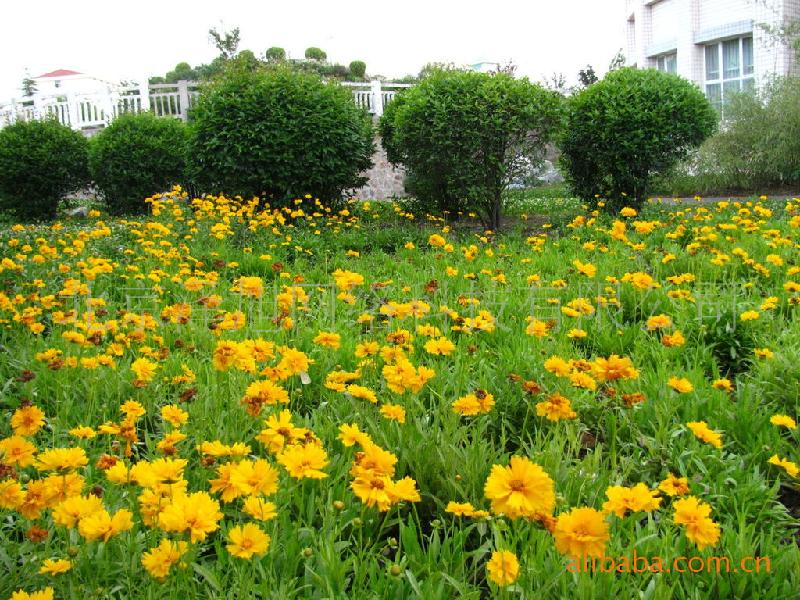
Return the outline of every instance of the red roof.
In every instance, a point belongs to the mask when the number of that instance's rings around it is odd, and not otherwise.
[[[64,69],[59,69],[48,73],[42,74],[36,78],[57,77],[62,77],[76,75],[82,74],[72,70]]]

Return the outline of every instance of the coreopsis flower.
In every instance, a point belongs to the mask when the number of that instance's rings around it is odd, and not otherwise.
[[[435,247],[444,247],[447,243],[445,238],[438,234],[433,234],[429,236],[428,242],[430,246]]]
[[[229,553],[236,557],[244,559],[249,559],[255,556],[263,555],[268,549],[270,541],[270,536],[262,531],[258,526],[252,523],[248,523],[242,526],[236,526],[229,531],[227,538],[229,542],[226,546]]]
[[[121,412],[127,417],[132,419],[136,419],[146,414],[146,409],[138,402],[133,400],[129,400],[120,406]]]
[[[750,321],[759,319],[760,315],[758,311],[753,310],[749,310],[744,312],[740,315],[740,321]]]
[[[456,516],[464,516],[469,517],[473,515],[475,511],[474,506],[470,503],[460,503],[451,501],[446,505],[445,511],[452,514]]]
[[[56,560],[50,559],[45,559],[39,571],[39,574],[55,575],[62,574],[70,570],[73,565],[71,561],[66,559],[60,559]]]
[[[636,209],[629,207],[623,207],[620,211],[620,215],[624,217],[633,217],[637,216],[638,213]]]
[[[68,431],[69,434],[78,439],[90,439],[95,437],[97,433],[92,427],[86,426],[78,426],[73,428]]]
[[[230,479],[233,485],[243,492],[246,495],[259,495],[268,496],[274,494],[278,488],[278,471],[267,461],[261,458],[251,461],[242,461],[236,464],[231,473]]]
[[[800,466],[793,462],[786,459],[782,459],[775,453],[768,461],[769,463],[784,469],[789,475],[793,477],[797,477],[800,473]]]
[[[495,403],[494,396],[483,390],[479,390],[474,393],[471,393],[464,396],[460,397],[451,404],[453,411],[463,416],[474,416],[490,412]]]
[[[213,499],[205,492],[196,492],[189,494],[177,494],[170,500],[164,501],[165,505],[158,515],[158,524],[161,529],[168,532],[189,532],[191,541],[196,542],[205,540],[208,534],[220,528],[218,522],[223,516],[219,509],[219,503]]]
[[[340,348],[341,342],[341,338],[340,334],[331,332],[320,332],[313,340],[313,342],[321,346],[329,347],[335,349]]]
[[[546,417],[550,421],[556,421],[575,418],[578,414],[572,408],[570,400],[558,393],[553,393],[545,400],[536,404],[536,411],[538,416]]]
[[[696,544],[700,551],[706,547],[716,545],[720,536],[720,527],[710,517],[712,507],[693,496],[688,496],[674,502],[674,523],[686,526],[686,535],[688,539]]]
[[[592,364],[592,373],[597,380],[603,382],[621,379],[637,379],[640,373],[635,369],[631,360],[627,357],[621,357],[617,355],[611,355],[607,359],[601,357],[596,359]]]
[[[428,353],[434,355],[449,356],[455,349],[455,344],[445,337],[438,337],[440,338],[428,340],[423,347]]]
[[[687,393],[692,392],[694,388],[691,382],[686,378],[679,378],[674,376],[669,378],[668,385],[675,391],[679,393]]]
[[[158,366],[157,364],[145,358],[140,358],[131,363],[131,369],[134,373],[136,377],[133,384],[138,387],[143,387],[153,380]]]
[[[528,335],[535,337],[546,337],[550,331],[551,327],[547,322],[536,319],[530,319],[526,328],[525,333]]]
[[[647,330],[650,331],[671,327],[673,322],[669,316],[664,314],[659,315],[654,315],[648,318],[646,324]]]
[[[86,516],[81,519],[78,524],[78,532],[88,541],[102,539],[105,543],[112,537],[124,531],[130,530],[133,526],[132,513],[126,509],[121,509],[112,515],[108,513],[105,509],[101,509]]]
[[[54,596],[54,591],[52,587],[47,587],[41,590],[28,593],[21,589],[12,593],[10,600],[53,600]]]
[[[249,277],[240,277],[236,282],[232,290],[239,293],[244,296],[259,298],[263,296],[264,290],[263,280],[259,277],[255,276]]]
[[[292,416],[289,410],[283,409],[278,416],[270,415],[265,422],[266,427],[256,436],[256,440],[265,445],[271,454],[277,454],[281,452],[286,445],[290,445],[303,439],[308,432],[308,429],[295,426],[292,422]]]
[[[754,348],[754,354],[759,358],[772,359],[774,356],[774,352],[768,348]]]
[[[700,421],[698,422],[691,422],[687,423],[687,426],[698,439],[715,447],[716,448],[722,448],[722,435],[710,429],[705,421]]]
[[[716,389],[728,392],[733,392],[733,387],[732,382],[726,378],[717,379],[712,382],[712,387]]]
[[[262,410],[264,405],[274,405],[278,403],[285,404],[289,404],[289,397],[288,393],[283,387],[268,380],[260,380],[250,384],[246,390],[241,402],[246,408],[248,413],[253,416],[257,416]]]
[[[311,443],[303,445],[297,444],[288,447],[277,457],[278,463],[282,465],[293,478],[300,479],[306,478],[321,479],[329,476],[321,470],[329,463],[328,458],[324,449],[316,444]]]
[[[577,328],[572,328],[567,332],[567,337],[573,339],[580,339],[585,338],[589,335],[585,330]]]
[[[253,518],[262,521],[267,521],[277,517],[277,508],[274,503],[267,501],[260,497],[254,496],[249,496],[244,501],[242,507],[243,512],[244,512]]]
[[[688,480],[686,477],[677,477],[670,472],[666,478],[659,485],[659,490],[660,490],[669,496],[682,496],[688,494],[690,490]]]
[[[487,564],[487,570],[491,581],[502,588],[515,582],[519,575],[519,561],[514,553],[506,550],[502,550],[493,552],[490,559]]]
[[[232,475],[236,467],[235,463],[224,463],[219,466],[217,471],[218,477],[214,479],[209,479],[210,488],[210,492],[215,493],[220,493],[223,502],[230,502],[248,493],[232,482]]]
[[[170,423],[174,427],[180,427],[188,421],[188,413],[175,405],[167,405],[162,407],[161,412],[161,416],[163,420]]]
[[[775,414],[770,419],[770,423],[776,426],[780,426],[785,427],[792,430],[797,428],[797,424],[794,419],[786,415],[780,414]]]
[[[540,515],[551,515],[555,506],[554,484],[551,478],[540,466],[521,456],[511,456],[509,466],[493,465],[484,487],[484,493],[491,502],[492,511],[496,514],[504,514],[513,519],[522,516],[531,518]]]
[[[72,472],[49,475],[42,480],[45,486],[48,500],[48,504],[52,505],[69,497],[75,496],[80,494],[85,484],[85,479],[79,474]]]
[[[17,480],[9,479],[0,480],[0,509],[6,509],[15,510],[25,501],[25,491],[22,486]]]
[[[587,557],[594,557],[599,558],[605,555],[605,547],[610,537],[608,524],[602,512],[588,507],[575,508],[558,516],[553,531],[557,550],[573,559],[583,559]]]
[[[25,467],[34,463],[35,457],[37,450],[36,446],[25,438],[21,436],[14,435],[10,437],[0,440],[0,463],[9,466],[17,465],[20,467]]]
[[[158,546],[143,554],[141,559],[141,563],[151,576],[158,580],[163,580],[169,575],[172,565],[178,563],[182,557],[188,550],[188,543],[184,541],[180,541],[174,542],[166,538],[161,540]]]
[[[598,268],[590,263],[583,263],[579,260],[575,258],[572,263],[576,270],[580,273],[584,275],[589,278],[595,277]]]
[[[396,421],[402,424],[405,423],[406,414],[405,410],[402,406],[394,404],[385,404],[380,409],[380,413],[387,419]]]
[[[374,475],[380,475],[390,477],[394,476],[395,466],[398,460],[395,455],[370,441],[365,441],[362,445],[362,451],[356,454],[354,458],[354,463],[349,474],[355,478],[365,478]]]
[[[355,398],[366,400],[374,404],[375,404],[379,401],[375,392],[367,387],[355,384],[350,384],[345,387],[344,391],[351,396]]]
[[[371,442],[371,440],[368,434],[364,432],[362,432],[357,424],[353,423],[354,424],[342,424],[339,428],[340,433],[337,437],[345,447],[351,447],[356,444],[363,446]]]
[[[612,513],[621,518],[625,516],[628,511],[633,512],[651,512],[655,510],[660,506],[662,499],[658,496],[658,492],[650,490],[645,484],[639,483],[632,487],[616,486],[611,486],[606,489],[606,495],[608,499],[603,505],[604,512],[608,513]]]
[[[44,412],[39,408],[34,405],[29,405],[18,408],[13,414],[11,420],[11,425],[15,435],[26,437],[34,436],[44,424],[45,416]]]
[[[54,471],[73,470],[88,464],[88,460],[85,450],[79,447],[73,448],[56,448],[45,450],[37,455],[34,465],[37,470],[42,471]]]

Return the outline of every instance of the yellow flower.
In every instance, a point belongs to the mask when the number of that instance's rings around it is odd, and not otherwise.
[[[151,576],[159,580],[165,579],[169,574],[172,565],[178,562],[188,549],[188,544],[184,541],[180,541],[174,542],[168,539],[162,539],[158,546],[143,554],[141,559],[141,563]]]
[[[679,393],[687,393],[692,392],[694,388],[691,382],[686,378],[679,378],[674,376],[669,378],[668,385],[675,391]]]
[[[101,509],[82,518],[78,524],[78,532],[88,541],[102,539],[105,543],[112,537],[121,532],[129,530],[133,527],[132,514],[128,509],[121,509],[112,516],[105,509]]]
[[[605,555],[605,545],[610,538],[609,526],[602,513],[592,508],[585,507],[583,508],[575,508],[568,512],[560,514],[557,518],[553,533],[558,551],[574,559],[582,559],[586,557],[601,557]]]
[[[104,510],[102,502],[97,496],[91,495],[86,496],[73,496],[62,501],[54,507],[52,514],[54,523],[70,528],[74,528],[79,521],[86,517]]]
[[[693,496],[677,500],[674,504],[674,514],[673,519],[676,524],[686,525],[686,535],[689,540],[695,543],[700,551],[709,546],[715,546],[720,536],[720,527],[710,517],[711,507]]]
[[[686,340],[684,336],[681,331],[676,330],[671,334],[663,334],[661,340],[662,344],[667,347],[680,347],[684,345]]]
[[[265,445],[272,454],[279,454],[287,444],[292,444],[303,439],[308,432],[308,429],[294,426],[292,422],[292,416],[289,410],[283,409],[278,416],[270,415],[265,422],[266,426],[256,437],[259,442]]]
[[[88,464],[88,459],[83,448],[78,447],[74,448],[55,448],[46,450],[38,454],[34,465],[38,471],[71,470]]]
[[[55,560],[49,559],[45,559],[39,571],[39,574],[44,574],[55,575],[64,573],[70,570],[73,566],[71,561],[66,559]]]
[[[546,400],[536,404],[536,411],[538,416],[543,416],[553,422],[566,419],[572,419],[578,416],[572,409],[570,400],[557,392],[548,396]]]
[[[616,486],[611,486],[606,489],[606,495],[608,499],[603,505],[603,510],[607,513],[612,513],[621,518],[625,516],[628,511],[633,512],[652,512],[658,508],[662,500],[658,495],[658,491],[651,491],[644,483],[640,483],[632,487]]]
[[[754,310],[744,311],[740,316],[740,321],[746,321],[757,320],[760,316],[759,312]]]
[[[555,506],[554,482],[542,468],[525,457],[512,456],[509,466],[493,465],[484,487],[484,493],[491,502],[492,511],[496,514],[504,514],[513,519],[521,516],[534,517],[541,515],[551,515]]]
[[[120,406],[121,412],[130,418],[135,419],[146,414],[146,410],[140,403],[133,400],[129,400]]]
[[[8,479],[0,480],[0,509],[8,509],[15,510],[25,501],[25,492],[20,483],[13,479]]]
[[[404,425],[406,414],[405,410],[402,406],[394,404],[384,404],[380,409],[380,413],[386,418],[390,420],[394,420]]]
[[[367,433],[360,431],[359,426],[354,423],[352,424],[342,424],[339,428],[340,433],[337,437],[345,447],[350,447],[356,444],[364,446],[371,441],[369,436]]]
[[[771,359],[774,357],[774,352],[767,348],[754,348],[754,353],[758,358],[762,358]]]
[[[598,268],[590,263],[582,263],[580,260],[576,259],[572,263],[578,272],[584,275],[589,278],[595,277]]]
[[[671,473],[669,473],[666,479],[663,480],[659,485],[660,490],[669,496],[682,496],[688,494],[690,490],[688,482],[688,478],[684,477],[679,478]]]
[[[44,412],[34,405],[29,405],[18,408],[13,414],[11,420],[11,424],[15,435],[22,436],[32,436],[41,428],[44,423],[45,417]]]
[[[453,501],[449,501],[446,507],[445,511],[452,514],[456,516],[466,516],[468,517],[473,515],[475,511],[474,506],[470,503],[458,503]]]
[[[687,427],[691,430],[696,437],[702,441],[711,445],[717,448],[722,448],[722,438],[720,434],[710,429],[705,421],[701,421],[699,422],[691,422],[687,423]]]
[[[259,277],[253,276],[251,277],[242,277],[238,279],[232,291],[237,292],[245,296],[260,298],[264,292],[264,287],[262,279]]]
[[[664,314],[651,316],[647,319],[646,326],[649,331],[670,327],[672,326],[672,321],[669,316]]]
[[[425,343],[424,348],[429,354],[436,355],[449,356],[455,349],[455,344],[445,337],[440,337],[437,339],[433,339],[429,340]]]
[[[228,538],[229,542],[226,547],[233,556],[244,559],[249,559],[256,555],[263,555],[267,551],[270,541],[270,536],[265,533],[256,525],[252,523],[248,523],[242,526],[237,526],[231,529],[228,534]]]
[[[268,496],[275,493],[278,488],[278,471],[267,461],[261,458],[251,461],[242,461],[236,464],[232,471],[230,478],[232,484],[246,495],[261,495]]]
[[[21,589],[13,593],[12,592],[11,600],[53,600],[54,596],[54,591],[52,587],[47,587],[42,590],[28,593]]]
[[[278,462],[287,470],[291,477],[298,479],[308,478],[319,479],[327,477],[327,474],[320,470],[329,463],[325,449],[315,444],[311,443],[304,445],[296,445],[290,446],[283,451],[277,458]]]
[[[428,242],[430,246],[435,247],[442,247],[446,245],[446,239],[441,236],[437,234],[433,234],[429,236]]]
[[[789,416],[780,414],[775,414],[770,419],[770,423],[777,426],[781,426],[785,427],[789,429],[796,429],[797,425],[795,420]]]
[[[476,415],[490,412],[495,402],[493,395],[481,390],[475,393],[471,393],[457,399],[451,404],[453,411],[463,416],[476,416]]]
[[[219,528],[218,522],[223,516],[219,509],[219,503],[213,499],[205,492],[197,492],[190,494],[179,494],[170,501],[158,515],[158,525],[166,532],[182,532],[189,531],[191,542],[203,541],[212,532]]]
[[[134,383],[137,387],[141,387],[153,380],[158,365],[145,358],[140,358],[131,363],[131,369],[134,373],[136,377]]]
[[[634,367],[630,358],[616,355],[611,355],[606,359],[601,357],[596,359],[592,364],[592,371],[595,377],[601,382],[618,380],[619,379],[637,379],[640,373]]]
[[[21,467],[29,466],[34,463],[36,451],[36,446],[23,437],[17,435],[0,440],[0,461],[5,465],[10,466],[17,465]]]
[[[249,496],[244,501],[242,510],[251,517],[258,520],[265,521],[271,520],[277,516],[277,507],[273,502],[266,501],[262,498],[254,496]]]
[[[321,332],[312,340],[317,344],[335,349],[339,348],[341,344],[341,337],[339,334],[330,332]]]
[[[792,477],[797,477],[800,472],[800,467],[795,463],[786,459],[782,459],[775,453],[768,461],[769,463],[782,468]]]
[[[93,428],[86,426],[79,426],[69,430],[68,433],[74,437],[81,439],[89,439],[94,437],[98,434],[96,432]]]
[[[721,378],[723,379],[718,379],[713,381],[712,386],[716,389],[724,391],[729,392],[733,391],[733,386],[731,381],[725,378]]]
[[[519,563],[515,553],[504,550],[502,551],[494,551],[487,565],[487,570],[491,581],[501,587],[509,585],[515,582],[519,575]]]

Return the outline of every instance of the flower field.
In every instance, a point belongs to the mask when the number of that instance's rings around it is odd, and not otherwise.
[[[87,221],[5,228],[0,239],[0,598],[486,598],[792,598],[800,595],[798,407],[800,403],[800,200],[651,205],[609,216],[568,201],[551,201],[538,215],[516,212],[502,233],[484,232],[469,215],[455,224],[406,212],[396,203],[351,203],[334,211],[307,197],[280,211],[214,197],[193,200],[179,189],[151,200],[152,215],[138,220],[112,219],[93,211]],[[634,573],[634,555],[647,557],[648,568]],[[677,569],[676,557],[700,558]]]

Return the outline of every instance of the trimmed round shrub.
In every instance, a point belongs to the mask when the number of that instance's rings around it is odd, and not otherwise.
[[[144,213],[149,210],[144,198],[169,189],[174,185],[185,181],[186,171],[186,154],[188,139],[188,127],[177,119],[158,118],[149,113],[121,115],[92,139],[90,145],[90,166],[92,177],[109,211],[114,214]]]
[[[286,53],[285,49],[281,47],[274,46],[267,49],[265,53],[265,58],[269,61],[274,62],[278,62],[286,60]]]
[[[715,131],[719,117],[700,89],[692,83],[677,76],[652,69],[624,68],[611,72],[601,81],[590,86],[569,100],[566,123],[561,141],[561,163],[568,183],[575,195],[594,203],[598,197],[605,200],[609,209],[614,210],[626,205],[639,206],[646,199],[650,182],[655,175],[672,167]]]
[[[420,207],[454,215],[463,210],[477,210],[488,228],[495,229],[500,225],[503,193],[510,183],[543,159],[546,144],[555,134],[561,119],[561,97],[526,79],[516,79],[505,73],[489,74],[467,71],[436,69],[418,84],[399,95],[387,107],[380,124],[380,133],[390,162],[403,164],[408,172],[407,186]]]
[[[350,63],[348,69],[350,76],[356,79],[364,79],[366,74],[366,64],[364,61],[356,60],[351,62]]]
[[[255,72],[231,72],[206,89],[193,109],[192,132],[189,154],[193,181],[206,192],[247,197],[262,196],[277,204],[308,194],[328,202],[340,199],[345,190],[359,187],[367,181],[361,174],[371,166],[374,147],[371,117],[354,104],[351,91],[334,83],[324,83],[317,75],[299,72],[283,66]]]
[[[309,60],[323,61],[327,59],[327,54],[321,49],[317,47],[310,47],[305,50],[304,57]]]
[[[88,163],[88,141],[83,135],[53,120],[18,122],[0,130],[0,208],[10,211],[23,220],[51,219],[56,217],[59,204],[66,194],[82,189],[89,182]]]

